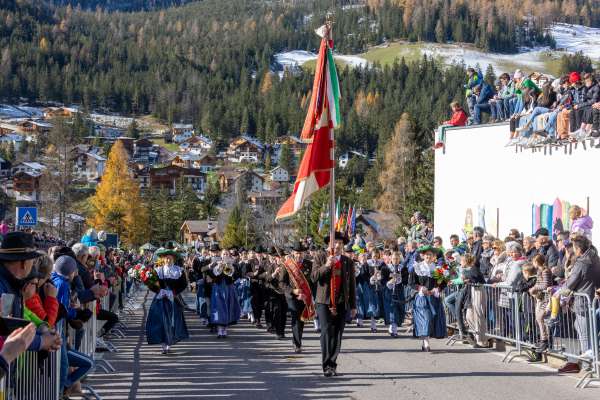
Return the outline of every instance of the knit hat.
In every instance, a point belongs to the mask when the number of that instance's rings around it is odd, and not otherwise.
[[[523,73],[520,69],[517,69],[514,74],[513,77],[515,79],[519,79],[523,78],[524,74]]]
[[[54,264],[54,271],[58,274],[62,276],[67,277],[72,273],[77,270],[77,265],[75,260],[71,256],[63,255],[56,260]]]
[[[573,84],[579,82],[581,79],[581,77],[579,73],[575,71],[569,74],[569,83]]]

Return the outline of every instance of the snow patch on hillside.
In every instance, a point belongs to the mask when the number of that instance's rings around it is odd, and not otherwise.
[[[291,51],[279,53],[275,55],[275,61],[284,67],[292,67],[301,66],[307,62],[318,59],[318,55],[312,52],[300,50]],[[353,55],[346,55],[334,54],[334,58],[339,60],[353,67],[365,67],[368,65],[368,61],[362,57]]]
[[[593,28],[580,25],[576,25],[561,23],[556,23],[549,29],[556,42],[557,49],[573,53],[578,51],[582,51],[586,55],[594,59],[600,58],[600,28]]]

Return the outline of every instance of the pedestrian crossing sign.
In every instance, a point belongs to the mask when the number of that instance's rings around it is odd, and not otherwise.
[[[20,226],[29,226],[29,227],[37,225],[37,207],[17,207],[17,225]]]

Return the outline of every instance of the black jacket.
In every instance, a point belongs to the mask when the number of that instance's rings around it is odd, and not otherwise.
[[[553,243],[549,243],[548,245],[544,246],[539,249],[539,254],[543,255],[546,259],[546,264],[550,267],[554,267],[558,265],[560,257],[558,250]]]
[[[583,97],[583,101],[579,103],[579,107],[589,107],[596,103],[600,102],[600,85],[595,81],[594,84],[588,88],[589,87],[585,87]]]
[[[342,281],[341,290],[343,294],[343,298],[344,306],[348,309],[356,309],[356,285],[354,264],[351,259],[341,254],[342,270]],[[330,293],[331,267],[326,265],[326,261],[320,260],[312,266],[311,279],[317,284],[316,299],[316,304],[330,304]]]

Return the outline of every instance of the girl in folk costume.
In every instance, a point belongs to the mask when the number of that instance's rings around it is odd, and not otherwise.
[[[187,280],[182,267],[176,265],[180,255],[172,248],[160,248],[156,253],[157,260],[154,266],[157,276],[157,282],[149,286],[150,290],[156,293],[149,310],[146,325],[146,333],[148,344],[162,344],[162,354],[167,354],[173,344],[190,337],[188,332],[184,317],[184,307],[176,297],[187,287]]]
[[[416,295],[413,306],[413,318],[414,328],[413,335],[418,338],[422,339],[422,351],[430,351],[429,337],[444,338],[446,335],[446,319],[441,299],[442,285],[438,285],[436,281],[433,277],[433,272],[436,267],[437,250],[430,246],[425,246],[419,249],[424,261],[415,264],[414,269],[410,274],[409,281],[416,293]]]
[[[357,297],[357,326],[362,328],[364,319],[371,319],[372,330],[375,325],[375,319],[378,313],[378,307],[376,295],[373,287],[371,286],[370,279],[372,275],[372,270],[367,262],[367,255],[363,253],[358,255],[358,260],[355,264],[356,285]]]
[[[390,261],[386,268],[388,275],[385,286],[383,289],[384,295],[384,309],[389,325],[389,334],[393,337],[398,337],[398,327],[402,325],[405,317],[405,286],[408,282],[408,269],[402,265],[402,257],[399,252],[395,252],[390,256]]]
[[[214,263],[212,268],[209,272],[212,282],[211,304],[210,323],[217,328],[217,338],[227,338],[227,327],[236,324],[240,318],[241,311],[239,302],[235,287],[233,284],[237,276],[233,262],[227,251],[223,250],[221,256],[221,260]]]

